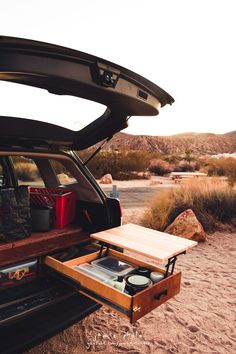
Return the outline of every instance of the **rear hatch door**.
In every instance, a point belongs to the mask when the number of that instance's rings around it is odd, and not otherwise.
[[[92,55],[55,45],[29,40],[0,36],[0,80],[42,88],[53,94],[80,97],[106,105],[106,110],[102,115],[78,131],[71,130],[61,126],[33,120],[6,116],[0,116],[1,128],[1,145],[17,145],[31,147],[49,147],[77,150],[83,149],[93,145],[102,140],[110,137],[117,132],[127,127],[127,121],[130,116],[150,116],[157,115],[162,107],[167,104],[171,104],[175,101],[168,93],[153,83],[139,75],[118,65]]]

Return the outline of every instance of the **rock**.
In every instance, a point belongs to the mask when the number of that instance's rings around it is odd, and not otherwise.
[[[111,174],[107,174],[105,175],[101,178],[101,179],[99,183],[102,184],[111,184],[113,183],[112,176]]]
[[[188,209],[180,214],[165,230],[165,232],[171,234],[182,237],[199,242],[205,241],[206,237],[206,234],[201,224],[196,217],[194,213],[191,209]]]
[[[68,175],[64,173],[61,173],[57,175],[59,180],[61,184],[66,184],[70,183],[70,179]]]

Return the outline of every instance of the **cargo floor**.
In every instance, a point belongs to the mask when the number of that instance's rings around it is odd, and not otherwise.
[[[0,267],[8,264],[15,263],[19,261],[46,254],[55,250],[65,248],[77,244],[82,244],[87,242],[90,240],[89,233],[83,231],[80,227],[74,225],[70,225],[60,229],[54,229],[48,232],[41,232],[33,233],[27,238],[9,243],[0,244]]]

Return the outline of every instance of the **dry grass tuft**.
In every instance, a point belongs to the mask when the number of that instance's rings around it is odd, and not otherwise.
[[[192,209],[203,226],[206,231],[214,231],[220,229],[226,224],[236,228],[236,191],[228,186],[218,178],[213,179],[199,180],[191,180],[175,189],[164,190],[157,194],[151,202],[149,207],[146,211],[143,218],[142,223],[144,226],[163,231],[180,213],[189,208]]]
[[[27,162],[18,162],[15,164],[15,168],[16,174],[18,179],[22,181],[28,182],[37,180],[39,178],[39,174],[37,166],[35,164]]]

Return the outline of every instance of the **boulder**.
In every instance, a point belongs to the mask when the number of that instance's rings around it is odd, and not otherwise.
[[[188,209],[180,214],[165,230],[165,232],[174,235],[183,237],[192,240],[199,242],[205,241],[206,237],[206,234],[201,224],[196,217],[195,213],[190,209]]]
[[[101,179],[99,183],[102,184],[111,184],[113,183],[112,176],[111,174],[107,174],[105,175],[101,178]]]
[[[61,184],[66,184],[70,183],[70,179],[68,175],[64,173],[61,173],[57,175],[59,180]]]

